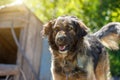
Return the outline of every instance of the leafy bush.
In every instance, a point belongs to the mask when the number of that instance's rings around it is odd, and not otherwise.
[[[110,59],[110,63],[111,67],[110,65],[111,71],[113,76],[120,76],[120,50],[118,51],[110,51],[109,49]]]

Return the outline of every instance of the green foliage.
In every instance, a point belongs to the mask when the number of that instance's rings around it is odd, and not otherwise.
[[[118,51],[110,51],[109,49],[110,59],[110,64],[111,64],[110,68],[113,76],[120,76],[120,50]]]
[[[98,8],[99,8],[97,11],[98,14],[97,17],[99,20],[95,21],[97,22],[99,26],[102,26],[108,23],[109,22],[117,21],[120,22],[120,15],[119,17],[120,13],[120,7],[119,3],[120,5],[120,0],[115,0],[117,1],[111,0],[104,0],[106,1],[101,0],[100,4]]]
[[[36,2],[31,0],[31,2],[27,3],[29,2],[25,3],[31,8],[32,8],[34,9],[32,9],[33,11],[34,12],[35,12],[40,19],[44,22],[48,21],[59,16],[66,15],[71,15],[79,17],[80,19],[84,21],[87,25],[87,26],[91,27],[90,26],[92,27],[93,25],[96,26],[97,26],[96,21],[95,23],[94,19],[96,20],[94,16],[98,14],[96,14],[97,7],[95,6],[98,6],[99,2],[95,0],[64,0],[66,1],[62,0],[39,0],[41,1],[34,3]],[[29,3],[33,3],[32,5]],[[33,5],[35,7],[33,8]],[[95,5],[92,5],[93,4]]]
[[[94,32],[98,30],[104,25],[110,22],[111,22],[115,21],[120,22],[120,0],[24,0],[24,2],[31,10],[32,11],[36,14],[38,18],[44,22],[46,22],[59,16],[66,15],[70,15],[77,16],[79,18]],[[111,69],[113,75],[117,75],[120,76],[120,58],[120,50],[118,51],[109,51],[110,55]],[[11,2],[15,0],[0,0],[0,5],[6,4]]]

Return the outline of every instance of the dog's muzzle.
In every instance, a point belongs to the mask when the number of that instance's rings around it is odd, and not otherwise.
[[[57,33],[56,38],[56,43],[58,47],[60,53],[65,52],[68,50],[67,38],[64,32],[62,31],[61,31]]]

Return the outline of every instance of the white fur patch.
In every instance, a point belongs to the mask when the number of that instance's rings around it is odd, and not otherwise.
[[[59,51],[59,53],[63,54],[67,54],[68,50],[64,50],[66,51]]]

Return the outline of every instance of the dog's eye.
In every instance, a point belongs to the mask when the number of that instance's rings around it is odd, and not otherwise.
[[[72,30],[73,30],[73,26],[70,25],[68,29],[69,31]]]
[[[59,31],[59,28],[55,28],[54,31],[57,32]]]

